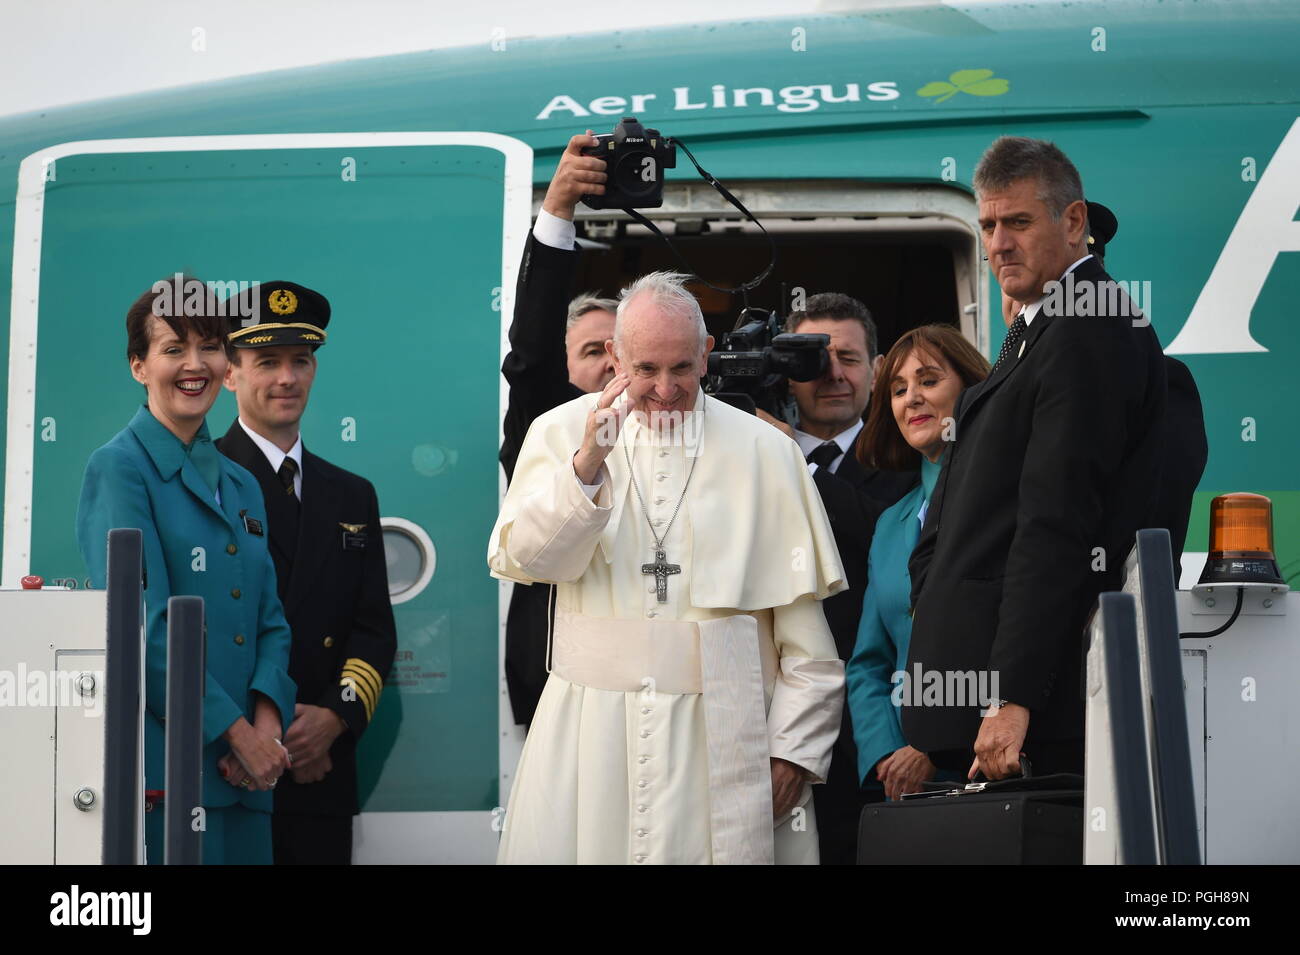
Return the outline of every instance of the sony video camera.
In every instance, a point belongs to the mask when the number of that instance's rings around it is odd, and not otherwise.
[[[781,333],[781,321],[776,313],[754,308],[747,308],[742,311],[735,330],[725,335],[720,345],[709,354],[707,369],[709,381],[705,392],[751,413],[758,407],[781,420],[792,420],[787,380],[810,381],[820,377],[829,365],[829,335],[819,334]]]
[[[676,147],[655,129],[644,128],[634,117],[624,117],[610,134],[597,134],[598,146],[583,148],[582,154],[605,160],[607,177],[604,195],[584,195],[581,202],[593,209],[659,208],[663,202],[664,169],[676,167]]]

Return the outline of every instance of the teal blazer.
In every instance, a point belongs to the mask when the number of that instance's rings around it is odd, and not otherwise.
[[[297,688],[287,673],[291,638],[277,593],[274,567],[267,545],[265,508],[260,486],[251,473],[218,453],[220,505],[181,442],[142,406],[127,427],[91,455],[86,468],[76,520],[78,544],[94,587],[105,587],[108,530],[115,528],[140,528],[146,581],[145,768],[147,789],[164,789],[164,723],[166,703],[167,600],[172,596],[192,595],[204,598],[207,637],[205,698],[203,708],[203,802],[209,809],[239,805],[270,813],[273,793],[241,790],[223,780],[216,763],[230,748],[220,736],[241,716],[253,721],[254,690],[264,694],[279,707],[284,732],[292,721]],[[202,425],[195,440],[208,440],[206,423]]]
[[[921,483],[878,517],[868,558],[868,580],[854,653],[846,666],[847,695],[858,754],[858,776],[861,784],[875,783],[874,768],[878,762],[906,744],[901,731],[901,713],[890,697],[898,682],[893,675],[906,669],[911,630],[909,558],[919,537],[921,506],[930,498],[942,466],[922,459]]]

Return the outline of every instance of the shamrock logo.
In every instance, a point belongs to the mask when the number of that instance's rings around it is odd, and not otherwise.
[[[959,92],[979,96],[995,96],[1005,94],[1009,89],[1009,80],[994,77],[994,71],[989,69],[958,70],[951,74],[947,82],[941,81],[928,83],[916,92],[923,97],[938,97],[933,101],[940,104]]]

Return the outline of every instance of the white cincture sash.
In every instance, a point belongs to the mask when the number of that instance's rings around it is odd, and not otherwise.
[[[766,692],[773,684],[779,663],[772,637],[770,613],[758,618],[747,613],[708,621],[675,621],[604,619],[555,610],[552,673],[573,684],[620,692],[658,692],[677,695],[702,694],[708,755],[712,856],[714,864],[773,864],[774,856],[770,748],[767,736]]]

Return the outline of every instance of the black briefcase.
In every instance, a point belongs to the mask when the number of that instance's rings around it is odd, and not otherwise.
[[[858,856],[859,865],[1082,865],[1084,833],[1083,777],[1073,773],[1037,777],[1027,776],[955,787],[953,783],[926,783],[924,792],[905,795],[902,801],[868,804],[863,810],[859,823]]]

